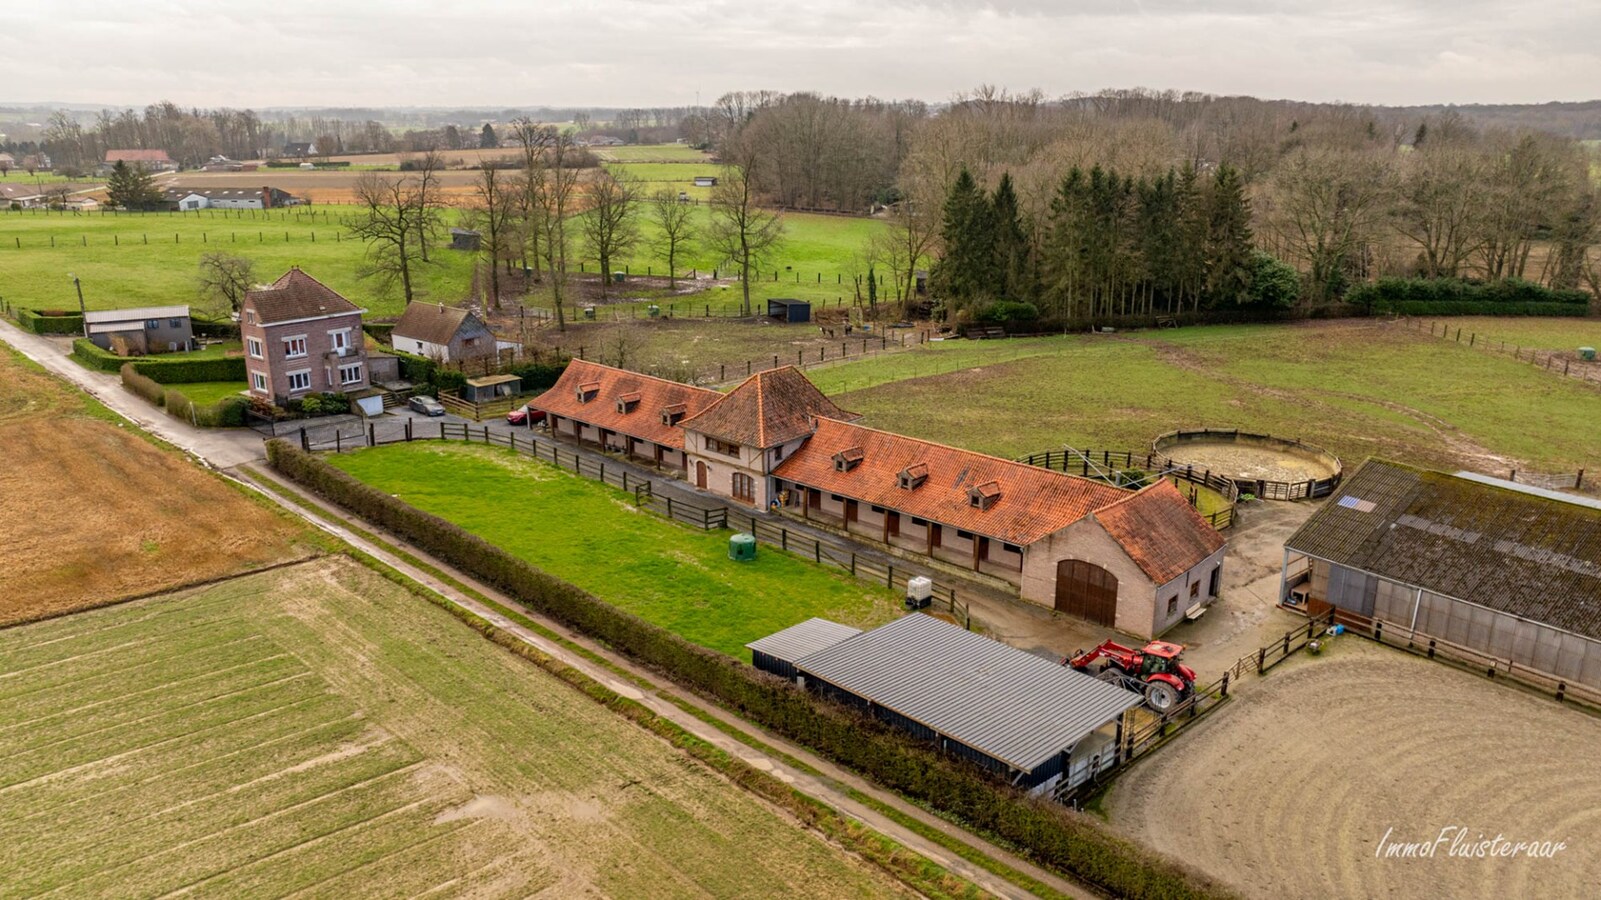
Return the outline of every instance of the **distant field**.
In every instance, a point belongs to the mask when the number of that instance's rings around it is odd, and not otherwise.
[[[0,468],[0,521],[5,522],[6,551],[0,558],[0,626],[237,572],[310,552],[305,533],[252,498],[177,454],[140,439],[97,403],[6,348],[0,355],[0,443],[6,461]]]
[[[364,246],[344,233],[349,207],[315,207],[275,211],[203,211],[180,214],[135,214],[0,212],[0,295],[12,304],[40,308],[77,308],[77,298],[67,272],[79,276],[89,309],[198,302],[196,283],[199,259],[208,251],[230,251],[253,259],[258,279],[270,282],[296,263],[376,316],[399,316],[404,304],[397,291],[381,296],[377,280],[359,277],[364,263]],[[475,255],[441,248],[417,271],[419,294],[426,299],[453,303],[467,297]]]
[[[151,896],[190,891],[212,896],[526,896],[884,896],[904,893],[884,875],[823,842],[728,781],[553,677],[484,640],[444,611],[345,559],[331,559],[0,632],[0,817],[7,825],[0,895]]]
[[[816,615],[861,627],[889,621],[899,613],[896,595],[764,546],[753,563],[727,560],[727,532],[689,529],[633,508],[629,495],[506,449],[421,442],[395,445],[329,457],[332,464],[418,508],[451,521],[560,578],[699,644],[748,660],[743,644]]]
[[[590,149],[604,161],[614,162],[709,162],[711,158],[709,154],[684,144],[660,144],[658,145],[629,145],[614,147],[594,147]]]
[[[936,344],[910,354],[896,354],[819,370],[812,377],[847,408],[866,413],[870,425],[1010,456],[1061,446],[1144,448],[1158,433],[1182,426],[1236,427],[1304,439],[1329,448],[1351,465],[1370,455],[1427,465],[1505,474],[1511,468],[1559,473],[1601,469],[1601,448],[1592,426],[1601,400],[1595,390],[1524,364],[1372,320],[1282,326],[1202,327],[1143,333]]]

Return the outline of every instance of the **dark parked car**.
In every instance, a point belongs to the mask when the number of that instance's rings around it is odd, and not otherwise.
[[[546,415],[544,410],[532,410],[526,405],[512,410],[507,415],[507,423],[514,426],[525,426],[529,427],[544,420]]]
[[[408,401],[408,406],[412,411],[432,417],[444,415],[446,411],[443,405],[436,399],[423,395],[412,396]]]

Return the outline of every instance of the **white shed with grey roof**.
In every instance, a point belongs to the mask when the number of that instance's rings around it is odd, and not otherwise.
[[[1140,704],[1142,697],[1072,669],[926,615],[914,614],[795,659],[792,665],[807,687],[938,743],[947,751],[967,758],[1025,788],[1048,788],[1066,776],[1071,785],[1115,764],[1115,750],[1124,712]]]

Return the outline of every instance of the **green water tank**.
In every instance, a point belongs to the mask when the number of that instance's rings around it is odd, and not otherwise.
[[[737,533],[730,537],[728,555],[731,560],[740,561],[750,561],[755,559],[757,543],[756,538],[751,533]]]
[[[1595,348],[1591,347],[1579,347],[1578,352],[1581,359],[1587,361],[1595,361],[1597,357],[1597,352]]]

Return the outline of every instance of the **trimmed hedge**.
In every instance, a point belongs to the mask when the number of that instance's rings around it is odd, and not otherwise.
[[[520,377],[523,392],[544,391],[553,386],[565,370],[568,363],[565,359],[558,362],[535,362],[512,367],[509,372]]]
[[[195,316],[191,316],[192,333],[196,336],[205,337],[213,337],[234,340],[240,340],[240,332],[238,324],[230,320],[212,320]]]
[[[244,357],[195,359],[173,356],[156,355],[137,358],[132,363],[136,371],[162,384],[176,384],[200,382],[246,382],[247,376]]]
[[[165,404],[165,390],[162,385],[152,379],[137,372],[131,363],[126,363],[119,369],[123,386],[151,403],[160,406]]]
[[[73,343],[72,357],[80,363],[93,370],[113,374],[120,372],[122,365],[129,363],[129,360],[96,346],[86,338],[78,338]]]
[[[14,314],[20,327],[32,333],[41,335],[54,334],[82,334],[84,327],[84,320],[82,314],[51,310],[45,312],[19,307]]]
[[[1564,302],[1524,303],[1512,303],[1481,301],[1433,301],[1397,302],[1386,307],[1384,311],[1406,316],[1537,316],[1570,317],[1587,315],[1587,307]]]
[[[392,332],[396,323],[392,322],[363,322],[363,331],[385,345],[392,343]]]
[[[700,646],[585,593],[451,523],[421,511],[367,485],[279,438],[267,442],[268,463],[284,476],[515,598],[520,604],[591,636],[668,675],[681,684],[716,699],[746,718],[793,739],[903,795],[1024,849],[1038,862],[1088,882],[1115,896],[1134,898],[1180,898],[1224,896],[1228,893],[1204,876],[1110,833],[1095,820],[1053,802],[1034,798],[883,723],[817,697],[787,681]]]
[[[1424,315],[1585,315],[1590,294],[1580,290],[1554,289],[1520,279],[1483,282],[1446,278],[1383,278],[1374,282],[1361,284],[1351,289],[1345,298],[1347,302],[1376,312]]]

